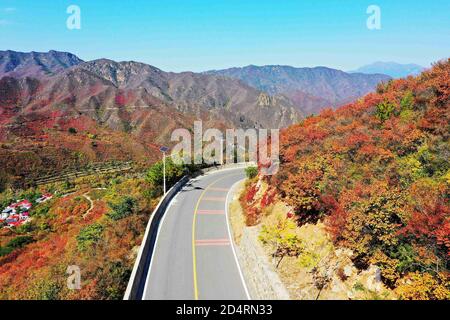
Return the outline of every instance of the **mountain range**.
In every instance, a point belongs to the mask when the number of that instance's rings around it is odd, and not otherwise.
[[[59,105],[62,110],[69,108],[81,110],[102,123],[107,123],[113,126],[117,119],[109,114],[99,117],[99,109],[109,109],[127,105],[128,109],[160,107],[190,115],[205,112],[211,117],[222,121],[245,126],[283,127],[299,119],[302,115],[285,96],[270,96],[239,81],[233,79],[189,72],[178,73],[166,72],[146,64],[135,62],[119,62],[103,59],[85,62],[69,53],[65,53],[52,51],[46,54],[33,52],[28,54],[7,51],[0,53],[0,77],[5,85],[9,85],[0,103],[9,105],[13,102],[21,109],[34,108],[38,112],[43,108]],[[12,98],[14,101],[3,101]],[[29,87],[34,84],[34,90]],[[21,95],[12,97],[15,93]],[[35,108],[39,104],[39,111]]]
[[[206,74],[214,75],[218,75],[240,80],[249,85],[260,90],[267,92],[272,95],[281,94],[289,98],[297,108],[305,114],[319,113],[321,109],[327,107],[337,107],[350,102],[374,90],[378,83],[384,81],[388,81],[391,77],[380,74],[373,74],[369,75],[357,73],[350,74],[339,70],[324,67],[306,68],[297,68],[289,66],[270,65],[268,66],[255,66],[252,65],[241,68],[233,68],[222,70],[215,70],[206,72]]]
[[[28,176],[37,169],[51,171],[69,164],[111,160],[131,160],[144,163],[154,162],[157,158],[160,144],[169,144],[172,131],[177,128],[192,128],[194,120],[202,120],[204,127],[227,128],[282,128],[297,122],[312,113],[316,113],[325,107],[337,107],[374,90],[379,82],[390,80],[389,76],[379,75],[349,74],[341,71],[323,67],[313,68],[295,68],[284,66],[272,66],[236,68],[202,73],[185,72],[177,73],[164,71],[150,65],[132,61],[120,62],[104,59],[84,61],[70,53],[53,51],[45,53],[8,51],[0,51],[0,149],[1,167],[13,175]]]
[[[0,78],[4,76],[21,77],[34,77],[51,76],[70,67],[74,66],[83,62],[80,58],[70,53],[62,52],[58,52],[53,50],[46,53],[34,52],[29,53],[17,52],[8,50],[6,51],[0,51]]]
[[[354,71],[354,73],[375,74],[385,74],[390,76],[393,78],[401,78],[406,77],[411,75],[416,76],[426,69],[420,65],[414,64],[401,64],[394,62],[376,62],[371,64],[363,66]]]
[[[186,72],[176,73],[163,71],[150,65],[132,61],[120,62],[104,59],[85,62],[71,53],[53,51],[24,53],[9,50],[0,52],[0,103],[3,115],[8,115],[7,119],[20,122],[48,117],[55,112],[66,117],[85,116],[101,125],[105,125],[111,129],[145,133],[148,129],[145,124],[147,115],[158,113],[160,117],[176,112],[182,124],[186,122],[183,118],[198,117],[228,126],[279,128],[296,122],[309,114],[318,112],[325,107],[337,107],[374,90],[378,82],[390,80],[389,76],[381,75],[348,74],[342,71],[323,67],[311,68],[295,68],[287,66],[252,66],[200,73]],[[166,122],[175,118],[166,116]]]

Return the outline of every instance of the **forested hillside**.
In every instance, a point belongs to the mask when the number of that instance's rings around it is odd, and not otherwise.
[[[287,213],[286,221],[295,221],[297,228],[309,224],[324,223],[328,234],[336,248],[346,248],[352,250],[351,260],[360,271],[374,265],[380,269],[382,283],[401,299],[450,299],[449,274],[450,240],[450,213],[449,196],[450,176],[449,165],[450,147],[449,142],[450,98],[450,60],[435,63],[432,69],[424,72],[419,76],[391,81],[378,87],[377,91],[335,111],[326,110],[283,131],[281,137],[281,168],[275,176],[257,178],[250,183],[241,199],[246,211],[247,225],[258,225],[268,213],[267,208],[278,202],[286,203],[291,211]],[[291,254],[295,248],[295,232],[286,238],[282,233],[287,224],[279,223],[274,226],[280,231],[269,234],[278,245],[285,245],[286,251],[275,251],[275,255]],[[260,198],[254,197],[260,190],[262,182],[268,187]],[[262,238],[267,244],[267,225]]]
[[[66,195],[56,196],[50,201],[35,206],[30,212],[31,220],[19,227],[11,228],[1,227],[0,232],[0,299],[36,299],[40,300],[67,299],[122,299],[134,262],[135,256],[155,201],[147,196],[149,186],[141,179],[95,179],[96,183],[103,188],[93,188],[93,179],[85,178],[83,182],[78,184],[75,191]],[[67,275],[67,266],[75,266],[80,269],[81,290],[70,290],[67,286],[67,280],[72,271]],[[37,190],[30,189],[20,195],[29,199]],[[10,194],[4,192],[0,197],[1,203],[8,203]],[[57,190],[64,190],[60,186]]]
[[[146,176],[133,173],[98,173],[64,182],[56,182],[29,189],[14,192],[10,189],[0,193],[0,205],[3,209],[9,204],[24,199],[29,200],[32,206],[29,210],[29,219],[24,223],[14,226],[8,225],[8,220],[0,220],[0,300],[35,299],[39,300],[96,299],[120,300],[123,298],[148,221],[162,193],[162,163],[158,162],[149,169]],[[178,180],[186,171],[181,167],[167,161],[167,181],[169,187]],[[80,290],[72,290],[67,285],[69,276],[73,271],[67,270],[69,266],[77,268],[80,272]],[[50,198],[44,202],[36,202],[41,194],[49,194]]]

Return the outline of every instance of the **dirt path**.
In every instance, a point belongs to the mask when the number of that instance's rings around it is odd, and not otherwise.
[[[90,192],[94,190],[105,190],[108,188],[94,188],[89,191],[81,195],[89,201],[90,205],[89,209],[86,212],[82,217],[85,218],[94,208],[94,202],[90,196],[89,195]],[[76,193],[77,191],[73,192],[72,192],[62,195],[61,198],[63,198],[69,196]]]
[[[87,214],[88,216],[89,214],[93,209],[94,207],[94,203],[93,201],[88,194],[90,192],[86,192],[88,193],[83,194],[84,199],[85,198],[89,201],[90,205],[90,207],[83,216],[83,218],[86,218]]]

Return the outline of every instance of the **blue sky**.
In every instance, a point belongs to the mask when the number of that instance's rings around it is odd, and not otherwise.
[[[349,70],[377,61],[394,61],[402,63],[416,63],[427,66],[432,62],[450,56],[450,0],[419,1],[413,0],[257,0],[127,0],[0,0],[0,50],[37,51],[60,50],[74,53],[84,60],[108,58],[120,61],[131,60],[148,63],[167,71],[198,71],[248,65],[280,64],[298,66],[326,66]],[[66,26],[67,15],[66,10],[73,3],[81,8],[81,30],[69,30]],[[381,8],[381,30],[370,30],[366,27],[367,7],[374,4]]]

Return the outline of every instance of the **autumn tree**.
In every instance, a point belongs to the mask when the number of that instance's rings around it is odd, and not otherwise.
[[[294,218],[299,225],[324,221],[336,245],[351,249],[354,254],[352,259],[357,267],[362,270],[373,264],[379,266],[384,284],[392,288],[402,286],[402,298],[420,298],[441,299],[446,295],[432,292],[445,285],[441,275],[448,275],[448,263],[450,243],[449,198],[450,174],[448,132],[450,96],[450,58],[436,64],[430,69],[416,77],[394,80],[379,85],[377,91],[336,110],[327,110],[316,116],[312,116],[282,131],[280,137],[280,170],[273,176],[263,178],[277,193],[275,198],[293,208]],[[262,193],[262,201],[246,201],[244,207],[247,215],[260,217],[255,213],[268,203],[266,193]],[[415,294],[409,282],[417,283],[418,288],[427,288]],[[250,196],[254,194],[253,185],[248,185],[244,195]],[[271,229],[266,228],[265,233],[270,234]]]
[[[262,242],[272,248],[272,256],[278,259],[276,265],[277,269],[284,257],[289,256],[298,257],[302,251],[302,241],[298,236],[296,223],[291,219],[287,219],[279,214],[275,219],[275,220],[267,224],[263,225],[259,237]]]

